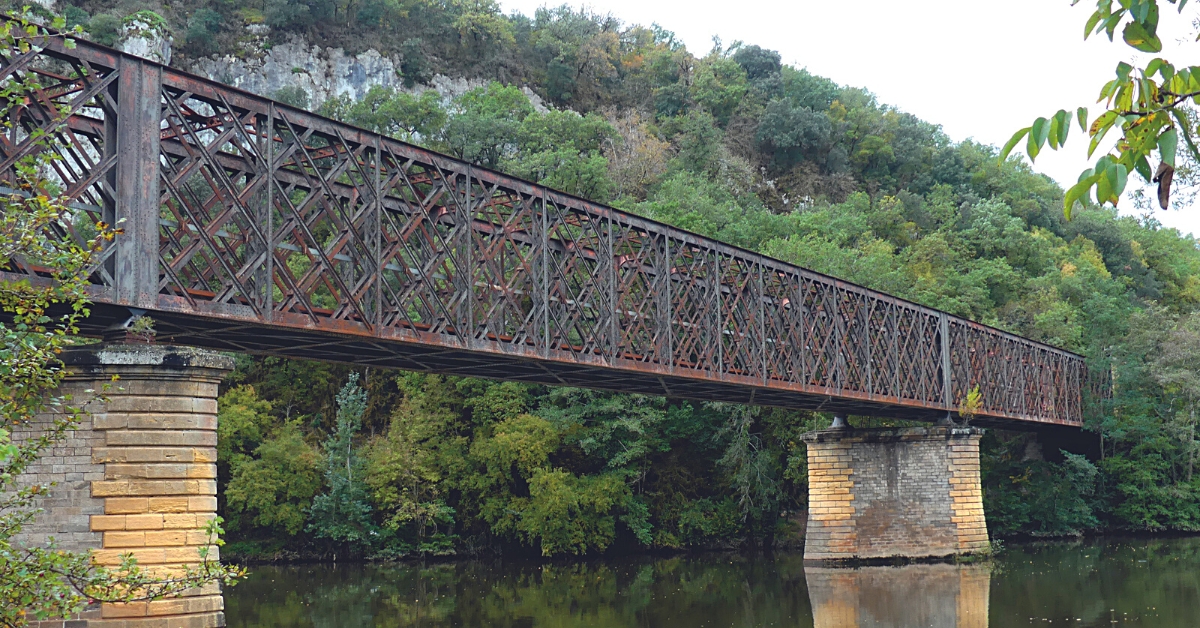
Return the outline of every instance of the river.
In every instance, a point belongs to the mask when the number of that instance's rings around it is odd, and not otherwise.
[[[538,564],[470,561],[417,565],[311,565],[254,567],[248,580],[226,592],[226,614],[229,628],[383,628],[460,626],[498,628],[736,627],[868,627],[1001,628],[1034,626],[1195,628],[1200,625],[1200,538],[1118,539],[1012,545],[990,564],[947,564],[841,569],[806,568],[799,555],[694,554],[662,558],[631,558]]]

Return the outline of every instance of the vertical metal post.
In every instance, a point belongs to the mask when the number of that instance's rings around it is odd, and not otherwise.
[[[375,236],[375,272],[373,284],[374,293],[375,323],[375,333],[377,337],[381,336],[382,325],[384,318],[382,310],[384,276],[383,271],[384,262],[382,258],[383,233],[382,224],[383,205],[382,174],[382,138],[375,135],[374,142],[374,155],[375,165],[374,172],[375,218],[374,222]]]
[[[859,367],[865,369],[866,387],[866,392],[873,395],[875,393],[874,388],[874,372],[875,368],[873,362],[874,355],[872,342],[874,331],[871,324],[871,300],[867,298],[863,307],[859,310],[862,314],[864,320],[863,325],[862,338],[861,342],[865,345],[866,353],[866,364]]]
[[[949,326],[948,315],[944,312],[939,312],[940,358],[943,392],[942,398],[943,404],[947,410],[951,411],[953,407],[952,382],[950,351]]]
[[[619,311],[616,292],[616,244],[613,231],[613,219],[611,213],[606,219],[607,226],[606,230],[607,248],[606,258],[608,265],[609,337],[609,364],[613,364],[619,356],[619,348],[620,342],[617,325]]]
[[[899,307],[894,303],[889,304],[888,331],[891,340],[890,353],[892,357],[891,363],[892,379],[892,394],[898,401],[901,397],[900,374],[901,369],[909,366],[902,364],[899,353],[899,326],[897,318],[899,314]]]
[[[475,284],[476,274],[473,259],[474,230],[473,221],[474,210],[473,193],[471,178],[471,166],[469,163],[466,168],[465,182],[466,186],[464,195],[465,209],[463,218],[464,252],[466,275],[464,300],[466,307],[464,333],[462,337],[468,347],[474,344],[475,331],[474,320],[475,296]]]
[[[119,113],[118,109],[110,109],[105,105],[104,110],[104,124],[103,147],[105,160],[119,154],[117,123]],[[115,196],[111,197],[105,193],[101,219],[108,225],[116,225],[118,220],[115,195],[117,190],[118,172],[120,161],[119,157],[117,166],[109,169],[105,176],[107,188]],[[120,81],[115,81],[108,86],[107,90],[112,102],[117,103],[120,99]],[[117,275],[116,266],[116,255],[110,255],[104,262],[105,269],[115,280]],[[14,135],[21,126],[14,124],[12,131]],[[10,139],[14,144],[17,140],[15,136]],[[115,243],[108,246],[116,246]],[[103,99],[102,103],[107,104]]]
[[[271,322],[274,318],[273,299],[274,285],[275,237],[273,231],[274,194],[275,182],[274,144],[275,127],[274,123],[275,105],[272,101],[267,108],[266,150],[267,162],[267,173],[266,216],[264,230],[266,241],[266,268],[267,280],[266,287],[267,293],[264,314],[267,318],[267,322]]]
[[[673,352],[673,345],[674,331],[672,315],[673,293],[673,269],[669,236],[664,236],[664,255],[665,267],[660,271],[665,277],[665,284],[661,289],[665,302],[663,318],[666,338],[666,350],[667,366],[673,371],[675,367],[675,362]]]
[[[766,319],[765,304],[766,297],[762,263],[757,261],[756,265],[757,271],[757,289],[758,313],[760,337],[760,343],[762,380],[765,386],[769,379],[768,368],[768,344],[767,340],[768,328]]]
[[[542,280],[541,292],[543,315],[543,355],[547,357],[550,347],[550,325],[549,320],[550,298],[549,268],[550,260],[548,230],[549,224],[545,188],[540,188],[541,202],[541,216]]]
[[[720,269],[720,254],[713,249],[712,254],[714,263],[713,268],[714,272],[709,276],[709,283],[716,292],[715,322],[717,358],[716,365],[716,373],[724,373],[723,361],[724,324],[722,306],[722,291],[723,279]]]
[[[117,148],[121,156],[116,167],[116,209],[117,226],[125,231],[116,241],[116,300],[122,305],[153,310],[157,305],[160,266],[159,251],[159,203],[161,104],[162,67],[135,57],[122,55],[119,62],[118,101],[116,126]]]
[[[257,261],[253,274],[254,288],[253,297],[261,314],[269,316],[267,305],[271,290],[271,279],[267,266],[271,253],[269,232],[265,229],[270,209],[268,200],[271,186],[270,175],[270,160],[266,157],[269,144],[269,132],[267,128],[267,115],[263,114],[256,114],[253,119],[255,155],[260,160],[252,165],[254,175],[261,180],[260,189],[254,195],[250,209],[254,212],[252,218],[256,232],[263,234],[260,242],[252,241],[253,232],[247,232],[245,243],[248,255],[253,255]]]
[[[806,283],[800,275],[793,275],[795,282],[794,298],[790,310],[790,320],[799,330],[799,373],[796,381],[804,385],[808,384],[808,374],[806,369],[810,350],[808,344],[807,326],[808,316],[805,301],[807,296]]]

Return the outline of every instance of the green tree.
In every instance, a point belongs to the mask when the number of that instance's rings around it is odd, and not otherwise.
[[[230,532],[245,537],[253,535],[254,528],[263,529],[277,538],[294,537],[304,529],[312,501],[322,487],[321,460],[318,451],[305,441],[300,422],[296,420],[289,420],[275,427],[269,436],[247,454],[235,453],[230,456],[229,480],[225,485],[223,493]]]
[[[518,87],[492,83],[485,87],[471,90],[456,98],[452,109],[453,113],[442,130],[440,141],[449,152],[459,158],[494,168],[500,165],[501,159],[512,155],[516,149],[516,141],[521,122],[535,111],[527,98]]]
[[[441,377],[410,374],[397,377],[404,396],[394,410],[386,434],[371,443],[365,455],[368,462],[366,481],[371,490],[373,501],[384,519],[383,526],[395,538],[385,551],[395,554],[452,554],[455,550],[455,509],[447,504],[449,494],[461,473],[465,439],[455,433],[461,426],[463,405],[455,390]]]
[[[518,141],[515,155],[500,164],[503,169],[517,175],[565,192],[601,202],[608,201],[613,191],[613,184],[609,176],[609,165],[601,150],[614,139],[616,132],[608,122],[596,114],[581,115],[568,111],[551,111],[527,115],[517,130]]]
[[[434,138],[446,123],[447,116],[437,92],[428,89],[417,96],[390,88],[376,85],[371,87],[363,98],[352,102],[346,94],[329,100],[322,105],[321,113],[372,131],[406,141],[427,141]]]
[[[359,373],[351,373],[347,382],[337,396],[338,411],[335,430],[323,443],[324,463],[324,478],[329,491],[315,497],[309,510],[308,530],[318,538],[326,539],[349,552],[358,553],[375,548],[381,540],[379,531],[372,518],[372,509],[368,497],[365,480],[365,461],[356,451],[354,441],[358,435],[367,405],[367,393],[358,385]]]

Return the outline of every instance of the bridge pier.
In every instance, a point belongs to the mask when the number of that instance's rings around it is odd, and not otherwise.
[[[88,346],[62,355],[70,373],[59,391],[71,395],[76,406],[89,399],[89,389],[98,391],[116,375],[120,378],[107,390],[108,403],[90,402],[85,407],[92,414],[62,443],[47,453],[27,473],[29,483],[57,482],[50,498],[39,505],[46,510],[16,540],[27,545],[44,543],[47,537],[55,536],[61,549],[90,552],[97,565],[118,566],[122,554],[132,554],[151,573],[166,575],[201,561],[198,550],[209,542],[205,527],[216,515],[217,384],[233,367],[231,358],[195,348],[128,344]],[[40,622],[40,627],[103,628],[210,628],[225,625],[222,594],[217,584],[175,598],[128,604],[103,604],[70,621]],[[35,436],[40,427],[36,424],[16,438]],[[54,416],[38,417],[41,428],[51,423]],[[210,556],[217,559],[217,547],[211,547]]]
[[[982,552],[989,546],[983,511],[979,469],[979,441],[983,430],[968,427],[933,426],[920,428],[886,429],[833,429],[808,433],[802,436],[807,445],[809,489],[809,508],[804,557],[806,562],[831,563],[896,559],[945,557]]]

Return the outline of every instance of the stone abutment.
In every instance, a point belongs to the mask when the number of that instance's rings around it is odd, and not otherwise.
[[[167,575],[201,561],[199,550],[211,541],[205,527],[216,515],[217,386],[233,366],[232,359],[216,353],[185,347],[125,344],[101,345],[72,350],[62,357],[70,373],[59,391],[71,395],[74,405],[83,404],[89,414],[75,431],[40,458],[20,480],[27,484],[56,482],[50,496],[38,505],[45,510],[16,540],[24,545],[42,545],[52,536],[62,549],[91,553],[95,563],[105,566],[119,566],[123,554],[133,554],[140,566],[155,574]],[[221,592],[216,584],[175,598],[126,604],[103,604],[72,620],[34,623],[41,628],[210,628],[225,625]],[[56,419],[48,415],[14,437],[29,439]],[[109,399],[102,403],[90,391],[100,392]],[[210,547],[210,558],[217,559],[217,547]]]

